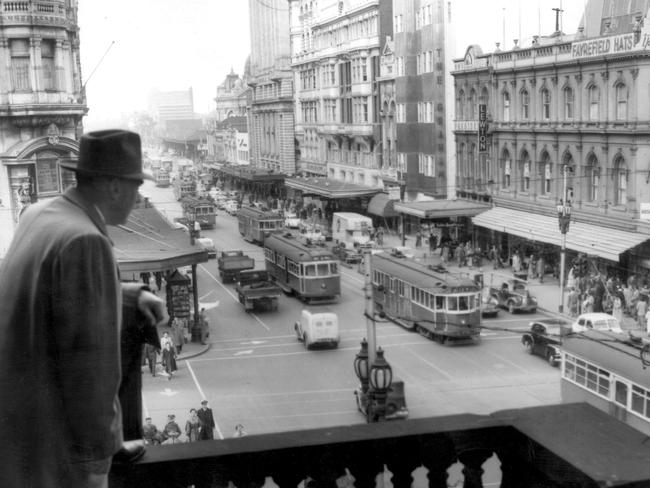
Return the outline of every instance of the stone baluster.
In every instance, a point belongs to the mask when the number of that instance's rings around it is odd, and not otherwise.
[[[465,466],[462,471],[464,476],[464,488],[483,488],[482,477],[484,471],[482,467],[486,460],[490,458],[492,454],[491,451],[483,449],[475,449],[461,452],[458,457],[460,462]]]

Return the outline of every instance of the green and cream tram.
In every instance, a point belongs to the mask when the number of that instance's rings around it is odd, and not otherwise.
[[[308,302],[336,300],[340,293],[340,277],[338,260],[334,254],[326,248],[301,242],[300,237],[289,234],[271,234],[264,240],[264,248],[266,268],[275,281],[285,292],[294,294],[302,300]]]
[[[269,234],[283,229],[284,225],[284,219],[277,213],[252,207],[244,206],[237,213],[239,231],[245,240],[262,245]]]
[[[441,342],[478,339],[480,334],[480,287],[470,278],[435,271],[413,260],[391,256],[384,253],[372,255],[371,263],[373,290],[373,297],[378,310],[384,312],[388,318],[408,329],[415,330],[426,337]]]

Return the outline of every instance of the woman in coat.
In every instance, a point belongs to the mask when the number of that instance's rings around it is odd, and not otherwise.
[[[168,380],[171,380],[173,372],[177,370],[176,359],[176,354],[174,349],[168,341],[162,351],[162,362],[164,369],[168,376]]]
[[[198,416],[196,409],[192,408],[190,411],[190,418],[186,421],[185,430],[188,440],[188,442],[194,442],[199,440],[199,435],[202,424]]]

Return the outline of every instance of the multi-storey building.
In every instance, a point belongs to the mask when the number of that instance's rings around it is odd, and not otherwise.
[[[448,74],[451,67],[452,40],[450,36],[451,6],[442,0],[393,0],[393,19],[395,87],[396,156],[398,172],[405,179],[406,187],[405,200],[414,201],[446,198],[451,193],[448,188],[448,174],[452,171],[454,154],[451,127],[452,114],[448,102],[453,99],[452,79]]]
[[[75,159],[78,153],[78,139],[82,132],[82,118],[87,110],[81,74],[76,0],[43,0],[39,1],[2,2],[0,13],[0,117],[0,223],[0,257],[6,253],[22,210],[35,201],[59,195],[69,186],[74,184],[74,174],[59,167],[60,160]]]
[[[379,75],[379,62],[381,35],[380,3],[390,10],[390,3],[376,0],[350,0],[343,2],[328,0],[313,2],[302,0],[290,0],[291,24],[292,64],[294,70],[296,137],[300,156],[299,165],[301,175],[326,176],[327,178],[376,188],[381,186],[381,152],[377,130],[379,111],[379,100],[376,79]]]
[[[290,64],[289,18],[289,6],[286,0],[249,0],[251,49],[249,85],[252,89],[250,98],[249,119],[250,149],[251,166],[291,175],[295,174],[295,158],[292,74]]]
[[[222,84],[217,87],[217,95],[215,99],[216,105],[216,120],[221,121],[234,116],[245,116],[247,111],[248,93],[249,89],[244,80],[232,70],[226,77]]]
[[[149,103],[151,112],[157,122],[162,123],[173,120],[186,120],[195,119],[193,100],[193,90],[191,87],[186,90],[166,91],[160,91],[156,90],[151,93]]]
[[[558,32],[547,38],[535,37],[531,46],[485,54],[476,46],[471,46],[455,66],[457,160],[459,169],[457,184],[461,195],[475,199],[490,199],[496,207],[474,218],[474,223],[485,229],[483,246],[493,243],[504,247],[559,246],[561,242],[556,205],[571,204],[571,221],[565,244],[570,251],[583,252],[601,259],[600,263],[623,275],[632,270],[650,267],[650,251],[644,242],[650,237],[649,215],[650,199],[650,90],[650,25],[647,19],[648,1],[616,3],[597,1],[588,2],[586,17],[596,37],[586,37],[583,25],[575,36],[566,36]],[[479,112],[482,105],[486,107],[489,130],[479,139]]]

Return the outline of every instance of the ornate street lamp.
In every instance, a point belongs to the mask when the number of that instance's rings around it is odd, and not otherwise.
[[[564,307],[564,283],[566,254],[566,234],[569,229],[571,214],[571,208],[570,204],[567,200],[567,192],[566,188],[567,184],[567,172],[568,168],[565,164],[563,167],[563,178],[564,182],[563,199],[560,200],[560,204],[556,207],[559,223],[559,229],[562,235],[560,269],[560,290],[559,313],[563,313]]]
[[[393,374],[391,367],[384,357],[384,352],[381,347],[377,349],[375,362],[371,365],[370,376],[370,382],[376,402],[375,412],[372,418],[381,421],[385,420],[385,414],[386,402],[388,390],[392,384]]]
[[[362,388],[362,392],[364,395],[367,393],[369,384],[369,372],[368,349],[368,344],[365,338],[361,341],[361,349],[357,354],[354,360],[354,369],[357,376],[361,383]]]

